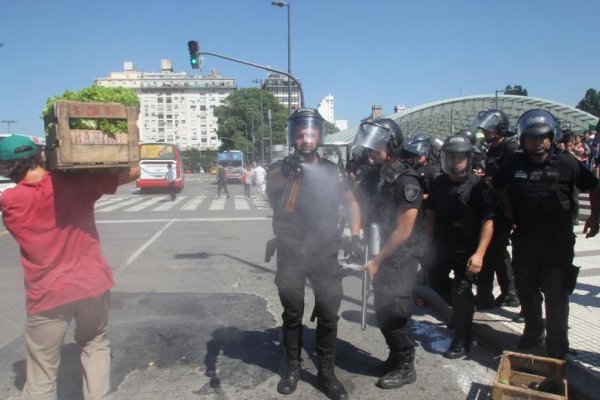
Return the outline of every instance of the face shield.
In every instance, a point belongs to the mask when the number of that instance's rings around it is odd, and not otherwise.
[[[472,162],[473,156],[472,152],[451,152],[441,151],[441,165],[443,172],[447,174],[453,178],[462,178],[466,176],[472,168]]]
[[[296,150],[305,153],[315,153],[318,145],[323,144],[325,133],[325,129],[324,120],[318,117],[306,116],[302,116],[288,120],[288,137],[289,143],[293,145]]]
[[[376,123],[370,122],[366,122],[360,125],[359,131],[354,140],[360,141],[356,145],[379,152],[385,150],[386,147],[391,137],[391,131],[388,129]]]

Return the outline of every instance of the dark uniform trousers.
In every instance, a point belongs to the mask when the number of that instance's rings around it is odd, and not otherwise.
[[[337,241],[335,246],[330,245],[322,247],[295,245],[280,243],[277,250],[277,270],[275,281],[284,310],[282,314],[283,326],[283,344],[288,357],[300,359],[303,341],[302,321],[304,312],[304,299],[306,280],[310,282],[315,298],[315,313],[317,318],[316,341],[316,348],[318,356],[326,356],[335,355],[335,346],[337,335],[338,314],[343,294],[337,246]]]
[[[397,353],[414,352],[414,341],[409,321],[412,315],[412,292],[418,269],[419,262],[416,257],[407,254],[388,261],[384,261],[375,277],[373,284],[375,297],[374,306],[379,327],[391,351]]]
[[[432,270],[435,271],[435,275],[442,283],[441,288],[433,287],[447,302],[453,306],[452,321],[455,327],[455,339],[463,340],[469,344],[471,340],[471,330],[474,312],[474,298],[472,290],[472,280],[466,276],[466,268],[468,260],[474,251],[458,250],[458,246],[453,246],[449,244],[443,245],[437,244],[435,252],[434,259],[432,262]],[[450,271],[454,271],[454,278],[450,290],[448,290],[446,280],[449,280]]]
[[[478,296],[481,300],[494,300],[493,293],[494,272],[496,274],[501,291],[501,293],[506,295],[515,289],[513,273],[510,255],[507,249],[509,242],[509,238],[512,227],[512,222],[505,217],[503,210],[499,210],[498,214],[494,217],[494,232],[484,258],[483,267],[478,276],[478,288],[477,292]]]
[[[513,264],[517,291],[520,299],[525,320],[525,326],[524,337],[533,338],[540,335],[543,331],[544,327],[542,319],[542,292],[545,298],[546,318],[546,349],[549,356],[557,358],[564,358],[569,349],[568,334],[569,294],[568,282],[569,278],[569,272],[574,256],[574,239],[563,239],[552,241],[530,238],[516,233],[513,237]]]

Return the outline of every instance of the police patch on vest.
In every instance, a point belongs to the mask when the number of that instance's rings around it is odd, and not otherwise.
[[[407,201],[412,202],[416,200],[419,196],[421,191],[419,186],[412,184],[407,184],[404,188],[404,194]]]

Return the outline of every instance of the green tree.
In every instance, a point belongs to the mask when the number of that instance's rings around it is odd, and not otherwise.
[[[185,165],[193,170],[200,166],[207,172],[211,169],[213,163],[216,159],[216,150],[200,150],[196,148],[188,148],[182,152],[183,154]]]
[[[515,85],[513,88],[510,84],[505,87],[505,94],[511,95],[528,96],[528,93],[526,89],[522,88],[522,86],[520,85]]]
[[[576,105],[576,108],[589,113],[595,116],[600,117],[600,91],[591,88],[586,91],[584,98]]]
[[[334,124],[327,121],[325,121],[325,125],[326,135],[341,131],[334,125]]]
[[[286,144],[285,130],[288,116],[287,109],[268,91],[262,89],[263,112],[261,116],[261,90],[257,88],[243,88],[229,95],[224,104],[215,108],[214,113],[218,119],[219,127],[217,133],[222,142],[221,150],[227,150],[234,149],[243,151],[245,147],[249,154],[252,154],[252,132],[254,132],[256,151],[259,155],[261,132],[261,120],[263,123],[265,145],[268,145],[269,126],[267,121],[269,108],[272,114],[272,130],[273,144]],[[247,137],[244,136],[247,131]]]

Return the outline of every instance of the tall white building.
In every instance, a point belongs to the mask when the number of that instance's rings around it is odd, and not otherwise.
[[[322,98],[318,106],[318,111],[323,118],[327,121],[333,124],[335,122],[334,115],[334,97],[330,94],[329,94],[323,98]]]
[[[325,120],[333,124],[340,130],[344,130],[348,128],[348,120],[335,120],[334,115],[334,96],[329,94],[323,98],[320,102],[318,106],[318,111]]]
[[[108,77],[96,79],[95,83],[100,86],[111,87],[124,87],[134,89],[140,98],[140,114],[138,120],[141,142],[166,142],[179,144],[182,149],[195,148],[202,150],[215,150],[221,145],[217,135],[218,124],[213,112],[214,108],[222,104],[229,94],[236,90],[235,79],[224,77],[214,70],[206,76],[197,76],[189,75],[185,72],[173,72],[171,60],[162,59],[160,73],[136,71],[132,62],[124,62],[124,71],[110,73]]]

